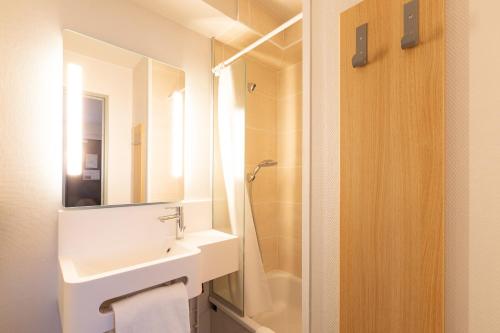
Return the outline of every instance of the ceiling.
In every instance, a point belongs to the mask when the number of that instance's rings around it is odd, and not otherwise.
[[[204,0],[128,0],[139,6],[147,9],[191,30],[195,31],[209,38],[214,37],[231,28],[231,25],[235,22],[233,18],[215,8]]]
[[[234,28],[234,24],[238,22],[238,7],[243,6],[248,6],[248,2],[256,2],[260,4],[265,8],[269,15],[274,17],[280,24],[301,12],[302,6],[302,0],[181,0],[128,0],[139,6],[147,9],[190,29],[210,38],[213,37],[217,38],[221,35],[226,33]]]
[[[282,19],[286,20],[294,16],[302,11],[302,0],[255,0],[261,3],[276,15]]]
[[[289,19],[302,11],[302,0],[169,0],[128,0],[139,6],[145,8],[181,25],[206,37],[215,39],[237,50],[244,48]],[[289,63],[295,61],[301,57],[301,44],[297,44],[301,39],[301,23],[298,23],[280,34],[251,53],[256,58],[273,66],[284,66]]]

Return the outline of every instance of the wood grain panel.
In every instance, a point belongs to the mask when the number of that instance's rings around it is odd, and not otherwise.
[[[132,130],[133,139],[132,148],[132,158],[133,162],[132,171],[132,203],[146,203],[146,161],[147,157],[146,154],[145,133],[143,124],[139,124],[134,126]]]
[[[415,49],[401,50],[403,0],[366,0],[341,14],[341,153],[340,202],[341,230],[340,331],[366,333],[401,333],[444,332],[444,0],[420,0],[420,23],[421,43]],[[368,66],[354,69],[350,63],[355,51],[355,28],[368,21]]]

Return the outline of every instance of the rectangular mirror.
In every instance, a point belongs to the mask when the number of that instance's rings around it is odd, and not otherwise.
[[[153,59],[71,31],[66,30],[63,34],[64,38],[64,166],[63,202],[66,207],[116,205],[182,201],[184,196],[183,162],[184,158],[184,72],[171,66]]]

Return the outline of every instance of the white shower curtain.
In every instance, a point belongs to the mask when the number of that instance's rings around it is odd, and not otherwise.
[[[272,310],[272,300],[268,282],[264,269],[252,213],[249,197],[247,192],[245,198],[245,262],[244,266],[245,270],[244,283],[244,298],[245,314],[250,317],[254,316],[263,312]]]
[[[243,230],[239,230],[239,226],[245,226],[244,231],[244,311],[247,316],[253,316],[259,313],[270,310],[272,306],[272,301],[259,249],[256,232],[245,182],[244,167],[245,158],[244,154],[245,142],[245,90],[238,92],[238,83],[234,80],[245,77],[233,72],[232,68],[228,67],[222,70],[219,77],[218,92],[218,130],[222,167],[231,231],[239,236],[243,236]],[[242,86],[246,86],[245,81]]]

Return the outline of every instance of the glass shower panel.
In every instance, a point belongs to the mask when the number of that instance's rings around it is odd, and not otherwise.
[[[240,314],[244,314],[244,263],[245,205],[245,123],[246,101],[246,63],[241,60],[220,71],[219,76],[214,76],[214,140],[213,195],[213,228],[222,231],[238,235],[240,240],[240,268],[237,272],[217,279],[212,282],[211,295],[217,299],[227,305]]]

